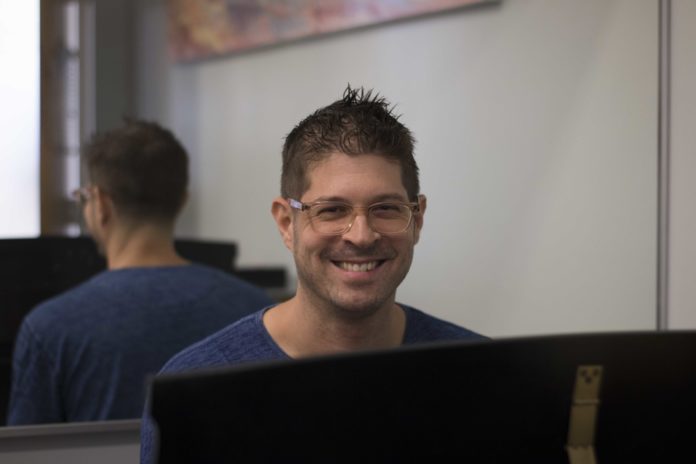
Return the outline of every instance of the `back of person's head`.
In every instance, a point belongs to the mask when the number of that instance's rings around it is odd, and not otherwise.
[[[119,214],[132,220],[143,221],[172,222],[176,218],[186,199],[188,179],[188,154],[172,132],[153,122],[129,119],[125,121],[123,126],[94,136],[85,147],[83,156],[90,183],[98,187],[110,196]]]
[[[411,201],[416,201],[419,191],[418,168],[413,154],[414,146],[414,139],[409,129],[400,122],[387,101],[373,91],[362,88],[352,89],[349,84],[343,93],[343,98],[313,113],[298,124],[286,137],[283,149],[283,162],[281,178],[281,195],[286,198],[299,198],[309,187],[307,174],[311,166],[334,153],[341,153],[352,156],[371,154],[383,156],[399,162],[403,184]]]

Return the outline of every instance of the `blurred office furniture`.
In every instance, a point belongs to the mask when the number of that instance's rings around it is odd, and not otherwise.
[[[95,243],[88,237],[43,236],[38,238],[0,239],[0,425],[5,424],[10,381],[12,352],[15,336],[23,318],[34,306],[77,285],[106,268],[106,262],[98,252]],[[180,254],[191,261],[201,263],[224,270],[265,289],[271,297],[280,299],[285,292],[286,277],[284,268],[266,268],[240,269],[236,267],[237,245],[233,242],[211,241],[177,238],[174,245]]]
[[[696,332],[629,332],[516,338],[478,342],[452,342],[282,362],[271,362],[154,377],[152,385],[152,414],[160,427],[160,464],[215,462],[383,462],[518,462],[557,463],[680,462],[680,456],[693,456],[693,438],[696,434]]]
[[[7,464],[137,464],[139,460],[140,420],[123,420],[121,421],[111,421],[8,427],[0,427],[0,463]]]

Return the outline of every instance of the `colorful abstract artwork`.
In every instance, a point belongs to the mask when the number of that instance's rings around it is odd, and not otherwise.
[[[419,15],[487,2],[492,0],[168,0],[170,51],[175,60],[193,60],[245,50],[320,34],[324,34]]]

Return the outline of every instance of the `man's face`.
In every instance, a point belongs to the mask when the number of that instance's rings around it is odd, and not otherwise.
[[[408,272],[412,261],[414,245],[417,241],[422,224],[422,214],[415,214],[406,231],[392,235],[379,234],[368,226],[365,209],[359,209],[351,229],[342,235],[328,236],[318,234],[313,230],[306,212],[294,211],[291,230],[292,238],[286,241],[294,256],[299,280],[298,293],[323,306],[348,312],[353,315],[370,314],[394,302],[396,290]],[[299,200],[307,204],[322,200],[342,201],[352,205],[365,207],[381,201],[409,202],[406,190],[402,183],[400,165],[384,157],[375,155],[350,156],[340,153],[335,153],[311,167],[308,173],[309,188]]]

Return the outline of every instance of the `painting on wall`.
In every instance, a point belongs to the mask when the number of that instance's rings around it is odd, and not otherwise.
[[[486,3],[497,0],[168,0],[169,38],[170,50],[174,59],[180,61],[194,60],[236,52],[316,35],[339,31],[420,15],[433,13],[476,4]]]

